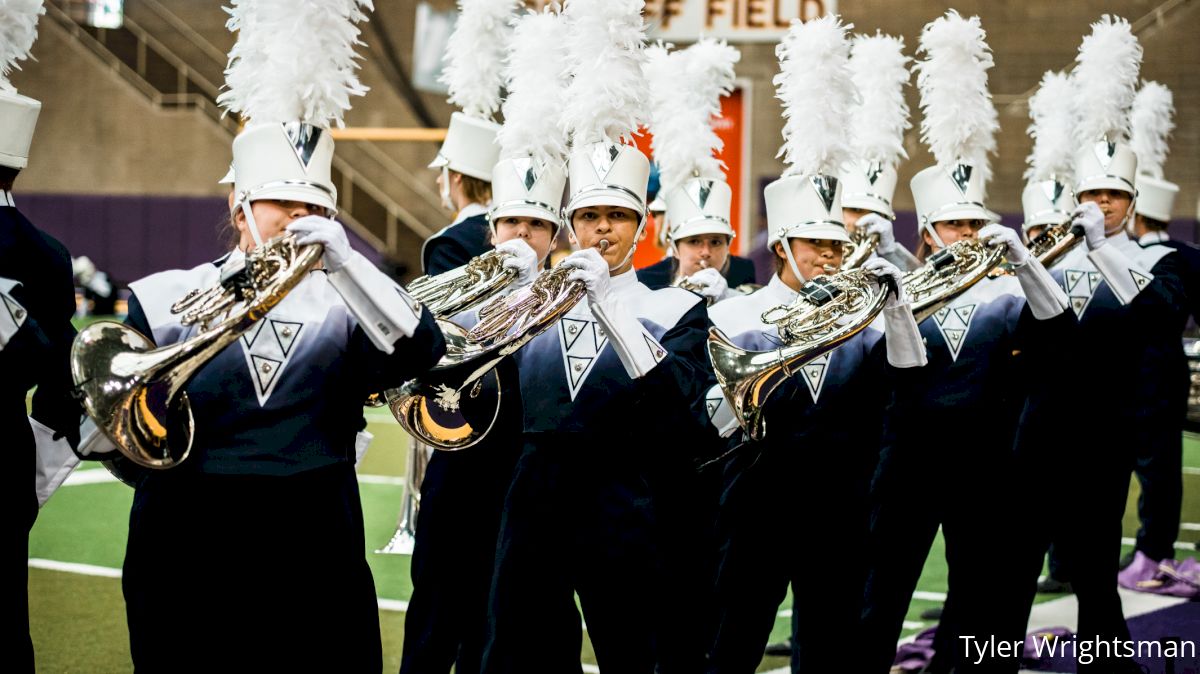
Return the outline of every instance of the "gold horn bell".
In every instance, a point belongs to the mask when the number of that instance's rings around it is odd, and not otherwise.
[[[71,365],[74,382],[83,399],[85,410],[124,457],[141,467],[156,469],[172,468],[186,459],[192,446],[194,423],[185,387],[200,369],[248,330],[295,287],[323,255],[323,246],[316,244],[297,247],[293,234],[282,235],[248,253],[240,267],[222,269],[221,281],[205,291],[194,290],[171,308],[184,326],[199,325],[199,333],[182,342],[160,348],[139,332],[115,321],[101,321],[88,326],[77,335],[71,349]]]

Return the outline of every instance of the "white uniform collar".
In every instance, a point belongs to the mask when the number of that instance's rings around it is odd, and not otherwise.
[[[6,190],[0,190],[0,206],[5,206],[16,207],[15,201],[13,196],[11,192]]]
[[[799,293],[791,288],[782,281],[778,274],[774,274],[771,278],[768,283],[761,292],[769,293],[767,294],[779,304],[785,305],[789,305],[798,298]]]
[[[610,286],[614,292],[626,292],[639,283],[637,277],[635,269],[631,268],[630,270],[621,274],[610,277]]]
[[[1152,231],[1154,232],[1149,232],[1139,238],[1138,243],[1141,245],[1160,244],[1169,241],[1169,235],[1164,231]]]
[[[1126,231],[1122,229],[1120,232],[1111,236],[1107,237],[1107,242],[1113,244],[1122,245],[1132,241]]]
[[[488,206],[476,203],[472,203],[465,206],[459,211],[451,225],[455,225],[460,223],[467,219],[478,215],[482,215],[488,213]]]

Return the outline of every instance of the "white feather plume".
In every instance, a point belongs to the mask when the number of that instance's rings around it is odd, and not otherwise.
[[[853,160],[847,112],[859,103],[859,96],[850,75],[848,31],[853,25],[842,25],[838,16],[829,15],[805,22],[795,21],[775,51],[780,63],[780,71],[773,80],[784,109],[784,142],[779,154],[788,165],[782,175],[838,174]]]
[[[505,122],[498,135],[502,159],[531,156],[537,161],[556,165],[565,160],[567,151],[566,138],[558,126],[568,79],[565,71],[566,47],[561,17],[548,8],[540,13],[531,11],[514,19],[511,48],[506,61],[507,97],[503,105]]]
[[[1130,114],[1138,81],[1143,51],[1128,22],[1122,18],[1105,15],[1093,25],[1091,34],[1084,37],[1079,49],[1073,74],[1076,81],[1076,94],[1074,98],[1077,118],[1076,139],[1080,144],[1093,143],[1104,138],[1112,142],[1122,142],[1128,139],[1130,131]]]
[[[1027,161],[1029,165],[1025,173],[1025,179],[1038,182],[1053,179],[1069,184],[1074,168],[1074,156],[1077,146],[1074,139],[1075,119],[1070,101],[1074,98],[1075,93],[1072,79],[1066,73],[1049,71],[1044,74],[1037,92],[1029,100],[1029,114],[1032,122],[1028,129],[1035,142]]]
[[[904,38],[880,34],[872,36],[857,35],[853,38],[851,46],[850,69],[853,81],[861,97],[861,104],[852,110],[850,122],[852,143],[858,160],[895,168],[907,155],[904,146],[904,134],[911,126],[904,90],[911,77],[907,67],[910,58],[904,55]]]
[[[38,17],[45,13],[42,0],[0,0],[0,91],[15,92],[15,87],[8,81],[11,71],[20,69],[18,62],[29,58],[32,46],[37,36],[37,25]]]
[[[720,98],[732,91],[735,73],[734,66],[740,59],[740,52],[723,41],[710,38],[702,38],[686,50],[670,52],[661,44],[646,49],[648,58],[644,70],[650,91],[650,129],[653,135],[652,152],[660,170],[662,185],[668,190],[693,177],[724,180],[723,163],[713,156],[722,149],[723,143],[712,127],[712,119],[721,113]]]
[[[632,136],[643,122],[648,99],[648,88],[643,75],[645,32],[642,16],[644,0],[567,0],[563,11],[567,22],[568,66],[573,78],[568,88],[561,123],[563,130],[569,133],[575,146],[606,140],[611,142],[632,141]]]
[[[943,16],[926,25],[920,38],[919,50],[926,58],[916,65],[923,117],[921,125],[922,139],[929,147],[938,164],[951,165],[960,162],[968,163],[981,172],[985,185],[990,175],[989,155],[996,150],[995,135],[999,127],[997,113],[988,90],[988,70],[995,64],[978,17],[964,18],[952,9]]]
[[[1167,87],[1157,82],[1150,81],[1143,83],[1134,100],[1131,118],[1132,129],[1131,146],[1137,156],[1139,173],[1163,180],[1163,167],[1169,150],[1168,138],[1175,125],[1173,121],[1174,108],[1172,91]]]
[[[448,86],[450,103],[458,106],[469,116],[491,120],[500,106],[501,91],[504,84],[504,62],[511,33],[510,22],[519,0],[459,0],[459,15],[453,31],[447,43],[444,58],[445,67],[439,81]]]
[[[366,12],[374,9],[370,0],[231,0],[227,28],[238,33],[226,70],[226,89],[217,99],[229,111],[238,113],[255,125],[296,121],[303,121],[319,127],[342,126],[344,113],[351,108],[350,97],[364,95],[368,89],[358,80],[355,47],[360,44],[358,22],[366,20]]]

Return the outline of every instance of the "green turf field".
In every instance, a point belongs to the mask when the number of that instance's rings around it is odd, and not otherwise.
[[[119,579],[43,568],[37,560],[30,572],[31,626],[40,672],[121,672],[131,670]],[[121,567],[132,490],[119,483],[102,482],[63,487],[43,509],[30,537],[30,558],[74,563],[115,570]],[[359,469],[360,474],[398,478],[405,472],[407,441],[401,428],[382,410],[367,410],[370,430],[377,437]],[[397,484],[374,480],[361,485],[368,546],[371,551],[386,543],[393,531],[404,490]],[[369,554],[380,598],[405,601],[411,590],[407,557]],[[403,612],[384,609],[381,613],[386,671],[397,671],[403,635]],[[946,592],[946,572],[940,535],[928,560],[918,589],[926,594]],[[1200,470],[1194,470],[1185,476],[1184,522],[1200,522]],[[940,603],[933,599],[914,599],[910,608],[906,635],[928,626],[918,617],[921,611]],[[1185,441],[1185,465],[1200,469],[1200,439],[1188,435]],[[1137,489],[1132,487],[1125,529],[1128,537],[1136,530],[1134,511]],[[777,621],[772,640],[783,639],[789,633],[789,620],[784,612]],[[766,658],[758,671],[767,671],[788,665],[784,658]],[[1180,540],[1193,542],[1200,538],[1200,531],[1184,530]],[[589,644],[585,641],[583,662],[594,663]],[[780,609],[791,608],[791,596]],[[104,470],[88,464],[87,470]]]

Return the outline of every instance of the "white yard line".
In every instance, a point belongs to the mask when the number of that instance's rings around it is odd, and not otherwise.
[[[117,482],[117,478],[107,470],[77,470],[68,476],[62,486],[76,486],[96,484]],[[357,481],[366,484],[403,486],[405,482],[405,476],[392,476],[360,474]]]
[[[946,601],[946,594],[944,593],[923,591],[915,591],[912,596],[913,599],[917,599],[929,601],[942,602]]]
[[[1195,551],[1196,548],[1194,543],[1177,542],[1174,545],[1174,549],[1178,550]],[[1123,545],[1134,546],[1136,545],[1136,538],[1123,537],[1121,541]]]
[[[118,568],[112,568],[86,564],[74,563],[35,558],[30,558],[28,562],[28,567],[76,574],[112,578],[121,578],[122,570]]]

